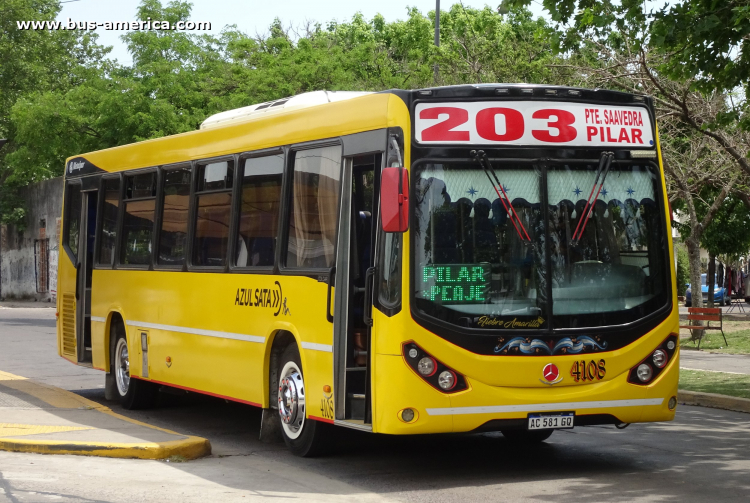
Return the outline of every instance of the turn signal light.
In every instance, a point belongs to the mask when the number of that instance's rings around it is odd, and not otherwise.
[[[402,353],[407,364],[411,368],[424,380],[434,388],[444,393],[453,393],[464,390],[468,388],[467,382],[464,376],[458,373],[433,357],[413,342],[408,342],[403,344],[402,349]]]
[[[642,385],[648,384],[660,374],[674,355],[677,345],[677,334],[672,333],[650,354],[630,370],[628,380],[631,384]]]

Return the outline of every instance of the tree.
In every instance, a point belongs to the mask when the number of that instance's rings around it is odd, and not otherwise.
[[[688,249],[691,284],[700,284],[700,244],[703,233],[737,183],[750,176],[750,162],[748,158],[747,102],[741,95],[746,95],[748,87],[748,52],[746,22],[748,0],[729,1],[731,11],[722,12],[727,25],[715,28],[718,44],[714,43],[712,34],[701,24],[713,18],[712,6],[718,3],[707,0],[683,0],[672,7],[666,6],[656,13],[647,11],[642,0],[544,0],[544,6],[557,24],[556,43],[558,50],[579,53],[581,49],[595,53],[596,57],[587,59],[590,67],[581,69],[595,86],[613,87],[654,97],[660,126],[665,172],[676,190],[669,197],[683,201],[688,219],[682,236]],[[699,216],[696,203],[706,183],[715,187],[714,199],[707,201],[705,214]],[[708,59],[721,57],[732,70],[725,72]],[[530,0],[505,0],[504,5],[526,5]],[[702,306],[702,296],[692,296],[696,306]],[[687,47],[683,44],[689,40],[702,47]],[[674,23],[677,18],[685,24]]]
[[[31,182],[54,176],[49,165],[39,165],[28,159],[24,153],[18,137],[18,124],[12,120],[12,109],[18,101],[36,93],[45,92],[61,92],[75,87],[88,80],[109,50],[96,44],[96,34],[77,31],[20,29],[18,21],[53,21],[60,9],[58,0],[4,0],[0,8],[0,103],[0,137],[9,139],[9,143],[0,152],[0,222],[22,223],[24,212],[17,197],[17,189]]]

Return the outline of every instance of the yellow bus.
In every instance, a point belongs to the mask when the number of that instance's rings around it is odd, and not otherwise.
[[[128,408],[151,407],[160,386],[172,386],[263,408],[261,436],[281,435],[296,455],[318,454],[335,426],[387,434],[500,431],[512,441],[542,442],[556,429],[674,419],[678,377],[678,316],[668,207],[652,98],[611,91],[537,85],[484,84],[368,93],[318,91],[218,114],[206,120],[197,131],[84,154],[67,160],[58,285],[58,350],[63,359],[104,371],[107,394]]]

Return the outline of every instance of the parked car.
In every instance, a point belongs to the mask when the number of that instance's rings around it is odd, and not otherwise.
[[[722,306],[729,305],[731,300],[728,292],[726,288],[720,287],[716,284],[715,284],[713,289],[714,303]],[[704,303],[707,302],[708,298],[707,274],[701,274],[701,289]],[[691,285],[687,283],[687,289],[685,293],[685,306],[692,306],[691,297]]]

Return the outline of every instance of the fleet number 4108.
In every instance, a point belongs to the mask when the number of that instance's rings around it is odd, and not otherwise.
[[[604,358],[597,361],[593,360],[587,361],[585,360],[575,361],[571,367],[570,374],[575,382],[600,380],[604,378],[606,374],[605,362]]]

